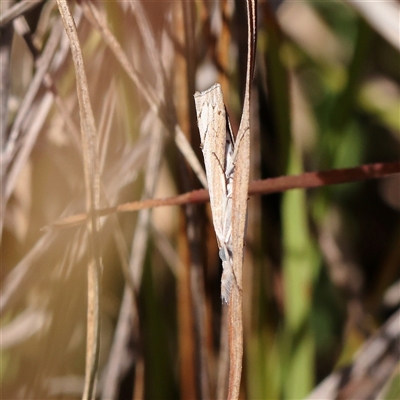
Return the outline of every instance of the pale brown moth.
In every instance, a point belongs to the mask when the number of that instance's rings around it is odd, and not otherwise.
[[[204,92],[196,92],[194,96],[199,130],[201,139],[201,146],[204,158],[206,173],[209,189],[212,217],[219,248],[219,255],[222,261],[223,271],[221,279],[221,298],[224,303],[228,303],[232,284],[234,278],[232,248],[232,195],[234,171],[234,160],[235,156],[234,145],[234,140],[223,100],[222,90],[219,84],[215,84]]]

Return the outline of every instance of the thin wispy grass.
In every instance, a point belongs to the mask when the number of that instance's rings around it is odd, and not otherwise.
[[[58,2],[22,1],[7,8],[1,3],[0,27],[2,167],[2,222],[0,307],[2,314],[2,389],[4,398],[189,398],[193,399],[232,398],[288,399],[297,398],[397,398],[398,363],[393,355],[398,353],[399,300],[395,289],[399,279],[399,118],[400,99],[399,50],[394,27],[400,8],[393,3],[307,2],[258,3],[258,40],[250,110],[245,106],[250,132],[248,167],[250,180],[235,218],[243,221],[243,209],[248,210],[242,274],[236,270],[240,285],[234,314],[220,300],[221,267],[209,206],[193,97],[194,92],[220,82],[234,133],[238,131],[242,115],[248,47],[245,2],[207,2],[131,1],[66,3]],[[240,348],[229,355],[229,328]],[[65,18],[65,30],[57,4]]]

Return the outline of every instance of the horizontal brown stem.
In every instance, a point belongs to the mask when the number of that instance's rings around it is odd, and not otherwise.
[[[371,179],[377,179],[393,174],[400,173],[400,161],[393,162],[368,164],[352,168],[315,172],[309,172],[294,176],[284,176],[262,180],[254,181],[249,184],[249,196],[260,194],[265,195],[293,189],[302,189],[315,188],[323,186],[361,181]],[[104,208],[98,211],[99,216],[106,216],[118,212],[130,212],[148,208],[199,203],[204,203],[209,201],[209,195],[207,190],[203,189],[189,192],[173,197],[161,199],[152,199],[121,204],[115,207]],[[87,214],[79,214],[53,222],[43,229],[54,227],[69,227],[82,224],[87,219]]]
[[[249,195],[262,194],[269,194],[277,192],[281,192],[292,189],[301,189],[314,188],[329,185],[348,183],[372,179],[376,179],[400,172],[400,161],[383,163],[367,164],[358,167],[316,172],[309,172],[294,176],[285,176],[250,182],[249,187]]]

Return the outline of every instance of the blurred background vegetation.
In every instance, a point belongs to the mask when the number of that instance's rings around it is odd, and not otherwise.
[[[37,2],[13,22],[1,25],[1,126],[3,159],[10,155],[10,163],[3,170],[1,269],[2,348],[0,361],[3,399],[81,398],[85,360],[87,285],[87,235],[84,227],[40,229],[57,219],[85,211],[85,194],[75,76],[69,49],[55,1]],[[241,395],[243,399],[301,399],[336,368],[347,364],[361,344],[398,308],[400,270],[399,175],[389,178],[250,198],[244,269],[244,364]],[[170,196],[202,187],[173,138],[179,125],[198,157],[202,161],[192,94],[220,81],[234,131],[240,119],[246,56],[246,14],[244,1],[97,1],[90,4],[85,0],[69,3],[76,21],[98,134],[103,207],[148,198]],[[399,2],[332,1],[326,2],[259,1],[256,73],[253,85],[251,132],[251,179],[256,179],[399,160],[400,112]],[[208,205],[192,205],[163,208],[115,215],[102,219],[101,234],[103,261],[98,399],[220,399],[226,388],[226,307],[220,304],[220,263]],[[121,65],[122,60],[108,43],[113,34],[138,76],[139,86]],[[104,18],[106,29],[100,29],[90,9],[94,6]],[[147,87],[156,94],[156,103],[150,104],[144,93]],[[1,0],[2,17],[15,3]]]

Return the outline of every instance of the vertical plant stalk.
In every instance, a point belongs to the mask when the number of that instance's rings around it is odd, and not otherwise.
[[[198,365],[197,378],[197,386],[200,399],[207,399],[211,398],[210,389],[209,363],[208,356],[209,350],[208,345],[210,342],[207,333],[207,316],[206,297],[204,287],[204,274],[202,254],[200,243],[202,243],[202,230],[204,226],[201,222],[204,217],[204,209],[190,205],[185,208],[186,219],[187,223],[186,227],[189,241],[191,262],[190,275],[190,282],[194,320],[194,329],[196,341],[196,361]],[[190,139],[192,147],[198,147],[198,139],[195,112],[192,101],[192,94],[195,88],[195,72],[196,60],[195,33],[195,12],[193,3],[182,0],[185,43],[186,81],[186,95],[187,113],[189,125]]]
[[[184,209],[186,244],[189,250],[187,267],[189,275],[188,287],[190,291],[181,290],[182,295],[189,294],[191,301],[180,298],[179,303],[191,303],[191,309],[184,310],[191,314],[192,322],[189,328],[193,332],[194,340],[193,344],[194,348],[193,354],[194,378],[196,393],[188,397],[191,398],[206,399],[210,398],[210,386],[208,350],[210,342],[207,333],[207,311],[204,287],[203,261],[201,251],[202,236],[201,232],[204,227],[202,223],[204,210],[192,205],[188,205]],[[176,66],[175,84],[177,88],[177,117],[180,125],[189,136],[192,148],[199,148],[197,129],[194,123],[195,117],[193,105],[191,97],[195,87],[195,50],[194,39],[195,35],[194,28],[194,11],[193,4],[182,0],[176,11],[176,19],[175,28],[178,35],[178,39],[183,45],[183,54],[176,53]],[[185,164],[181,161],[181,179],[184,188],[193,188],[195,183]],[[187,376],[189,369],[182,364],[182,392],[187,390]],[[188,361],[188,356],[182,352],[182,356]],[[183,279],[188,277],[182,274]]]
[[[247,10],[248,37],[247,40],[247,59],[245,92],[243,108],[241,120],[236,140],[237,154],[233,184],[232,211],[232,234],[233,256],[233,269],[237,284],[233,285],[229,305],[229,328],[230,362],[229,380],[228,399],[233,400],[239,397],[242,366],[243,350],[243,310],[242,287],[242,272],[244,252],[244,241],[246,225],[248,188],[249,180],[250,156],[250,99],[251,83],[253,75],[255,58],[256,32],[256,0],[246,0]]]
[[[230,95],[230,88],[228,76],[230,71],[230,62],[229,51],[232,38],[230,26],[230,22],[232,17],[233,6],[231,2],[227,0],[222,0],[220,3],[220,11],[222,15],[222,25],[221,32],[218,39],[216,52],[218,56],[218,60],[221,70],[218,75],[218,81],[221,85],[222,91],[228,99]],[[217,399],[223,399],[227,397],[228,389],[229,365],[229,345],[227,338],[229,330],[228,329],[228,309],[223,307],[221,319],[221,325],[219,342],[220,342],[218,361],[218,373],[216,395],[217,393]]]
[[[86,208],[89,216],[87,224],[90,253],[90,259],[88,267],[88,298],[87,321],[87,337],[85,381],[83,400],[91,400],[94,396],[99,350],[100,316],[100,308],[99,304],[100,294],[100,281],[101,265],[99,239],[99,221],[97,212],[100,204],[100,177],[97,153],[98,149],[97,134],[92,109],[90,103],[87,80],[84,68],[82,53],[80,46],[75,23],[71,14],[66,0],[57,0],[58,6],[69,41],[75,69],[81,128],[86,196]]]
[[[194,308],[191,283],[191,275],[193,266],[190,251],[190,243],[196,230],[193,225],[193,206],[182,210],[180,217],[179,237],[178,248],[180,257],[184,262],[184,267],[178,276],[177,290],[179,331],[178,336],[179,343],[180,393],[182,398],[199,399],[200,388],[199,381],[200,374],[196,348],[199,344],[196,340],[194,327],[195,323]],[[188,103],[186,99],[188,89],[187,70],[188,66],[185,53],[175,52],[175,58],[174,91],[176,95],[176,115],[178,123],[187,135],[190,131],[190,125]],[[183,1],[175,3],[173,7],[174,19],[174,27],[178,40],[186,45],[185,18]],[[190,173],[186,170],[182,160],[179,160],[183,187],[190,187]],[[190,238],[188,231],[192,233]]]

